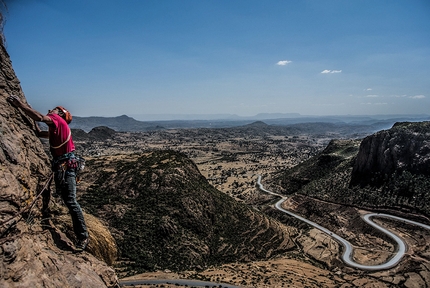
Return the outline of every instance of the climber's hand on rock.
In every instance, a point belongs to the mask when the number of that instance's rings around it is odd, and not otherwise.
[[[17,107],[21,107],[22,105],[22,103],[17,96],[13,95],[10,95],[7,99],[13,106]]]

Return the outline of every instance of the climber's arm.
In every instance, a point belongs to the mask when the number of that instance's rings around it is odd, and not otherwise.
[[[49,125],[53,124],[53,122],[49,116],[45,115],[44,115],[30,107],[28,104],[21,102],[17,96],[9,96],[7,100],[11,103],[14,107],[19,108],[27,115],[32,119],[35,121],[43,122]]]
[[[49,132],[45,130],[41,130],[39,126],[35,120],[34,126],[35,124],[35,128],[36,136],[43,138],[49,138]]]

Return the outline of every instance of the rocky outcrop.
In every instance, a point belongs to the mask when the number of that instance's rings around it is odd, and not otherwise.
[[[344,172],[351,168],[354,159],[357,155],[360,143],[360,140],[356,139],[351,140],[349,139],[332,139],[325,149],[315,156],[306,161],[304,161],[292,168],[282,172],[273,179],[271,189],[281,191],[286,194],[293,194],[315,181],[327,178],[336,183],[334,175],[340,175],[351,172]]]
[[[364,186],[369,184],[375,186],[379,186],[395,173],[400,173],[407,171],[416,175],[430,175],[430,122],[402,122],[396,123],[390,130],[384,130],[367,137],[362,141],[353,169],[351,180],[351,185],[359,185]]]
[[[81,129],[72,129],[73,137],[74,141],[105,141],[114,137],[117,132],[114,130],[105,126],[100,126],[94,128],[88,133]]]
[[[0,43],[0,287],[118,287],[118,281],[114,270],[103,261],[98,259],[90,253],[72,254],[72,242],[67,236],[62,226],[67,227],[67,223],[61,221],[61,210],[56,217],[57,225],[52,221],[43,220],[40,211],[41,202],[38,196],[51,174],[49,159],[40,140],[35,136],[33,122],[21,112],[10,105],[6,100],[9,94],[17,95],[21,100],[26,101],[19,82],[13,70],[9,56],[2,43]],[[92,234],[93,246],[90,250],[97,251],[97,235],[109,232],[102,226],[100,221],[94,220],[89,229]],[[107,249],[112,249],[112,243]],[[98,258],[103,259],[103,255]]]

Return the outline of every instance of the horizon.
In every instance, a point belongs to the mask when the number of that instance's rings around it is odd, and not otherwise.
[[[383,114],[365,115],[367,114],[357,115],[348,114],[340,115],[304,115],[297,113],[260,113],[250,116],[243,116],[235,114],[131,114],[129,115],[125,114],[112,116],[97,116],[93,115],[89,116],[84,116],[76,115],[72,117],[89,118],[116,118],[125,116],[140,121],[154,122],[161,121],[238,121],[253,120],[258,121],[282,119],[294,119],[319,118],[323,119],[336,118],[350,119],[357,118],[365,118],[381,120],[389,120],[399,118],[407,118],[412,120],[423,119],[420,121],[426,121],[430,120],[430,114],[425,113],[419,114]]]
[[[195,115],[228,114],[249,117],[263,113],[296,113],[321,117],[339,115],[426,114],[430,103],[430,84],[427,78],[430,73],[430,2],[424,0],[400,1],[342,0],[289,2],[278,0],[267,3],[259,1],[172,1],[90,1],[22,0],[8,1],[4,31],[8,52],[28,102],[34,108],[43,113],[57,105],[67,107],[74,115],[108,117],[119,115]]]

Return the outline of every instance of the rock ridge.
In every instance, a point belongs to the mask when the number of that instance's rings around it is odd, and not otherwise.
[[[351,180],[351,185],[359,185],[363,186],[368,185],[379,186],[393,174],[395,173],[399,174],[406,171],[416,175],[430,175],[430,120],[423,122],[397,122],[390,130],[383,130],[367,137],[362,141],[353,168]]]

